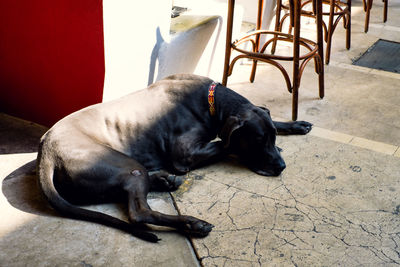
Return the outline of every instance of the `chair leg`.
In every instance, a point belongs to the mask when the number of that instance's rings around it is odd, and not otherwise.
[[[256,30],[260,30],[261,29],[262,21],[262,16],[263,6],[264,0],[259,0],[258,4],[258,8],[257,21]],[[253,83],[255,78],[256,71],[257,65],[257,60],[253,60],[252,70],[251,73],[250,78],[250,82]],[[253,52],[258,52],[259,50],[260,38],[260,34],[258,34],[256,35],[255,46],[255,50],[257,50]]]
[[[367,0],[363,0],[363,3],[365,2],[364,1],[367,1],[366,5],[365,3],[364,5],[364,9],[366,12],[365,24],[364,29],[365,32],[368,32],[369,26],[370,15],[370,11],[372,7],[373,0]],[[383,13],[383,22],[386,22],[387,20],[388,0],[382,0],[384,4]]]
[[[333,31],[333,24],[334,14],[335,4],[335,0],[330,0],[330,7],[329,18],[327,36],[327,40],[326,55],[326,59],[325,63],[328,64],[329,64],[330,58],[331,47]]]
[[[293,9],[294,9],[293,24],[294,22],[293,45],[293,77],[292,100],[292,120],[296,122],[298,115],[298,92],[300,80],[299,65],[300,31],[300,0],[294,0]]]
[[[386,22],[387,21],[388,5],[388,0],[383,0],[384,4],[384,9],[383,13],[384,11],[383,18],[383,22]]]
[[[364,29],[365,33],[368,32],[369,26],[370,15],[370,11],[372,6],[373,0],[367,0],[366,9],[366,13],[365,24]]]
[[[322,27],[323,23],[322,14],[322,0],[313,0],[316,1],[316,12],[317,32],[317,38],[318,52],[320,59],[320,69],[318,74],[319,82],[319,97],[322,99],[324,96],[324,57],[323,52],[324,54],[323,43],[323,31]]]
[[[227,84],[228,74],[229,70],[231,51],[232,36],[233,20],[234,10],[235,0],[229,0],[228,5],[227,27],[226,38],[225,54],[224,69],[222,83],[225,87]]]
[[[362,0],[363,5],[363,9],[365,13],[367,9],[367,5],[366,0]]]
[[[290,34],[293,26],[294,28],[294,22],[295,24],[294,19],[295,14],[294,7],[294,2],[298,0],[289,0],[290,4],[289,5],[289,13],[290,21],[289,28],[289,32]]]
[[[347,6],[348,10],[347,17],[346,40],[346,49],[348,49],[349,51],[351,44],[351,9],[352,1],[350,0],[347,1]],[[345,17],[346,19],[346,14]]]
[[[281,14],[282,6],[281,8],[282,2],[282,0],[277,0],[277,3],[275,17],[275,26],[274,31],[276,32],[280,31],[281,27]],[[275,34],[274,39],[272,44],[271,53],[271,54],[275,54],[276,47],[277,43],[276,35]]]

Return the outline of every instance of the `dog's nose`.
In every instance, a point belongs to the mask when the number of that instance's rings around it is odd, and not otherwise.
[[[278,176],[286,167],[286,165],[284,161],[283,160],[281,161],[276,165],[275,170]]]

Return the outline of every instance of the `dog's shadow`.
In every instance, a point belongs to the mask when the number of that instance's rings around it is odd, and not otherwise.
[[[21,211],[41,216],[65,218],[63,215],[55,211],[50,205],[39,187],[38,178],[36,172],[36,160],[32,160],[32,161],[15,170],[4,179],[2,183],[2,190],[3,194],[11,206]],[[109,212],[116,217],[121,217],[122,220],[127,220],[127,208],[126,204],[117,202],[119,203],[112,203],[113,208]],[[168,228],[143,225],[136,225],[136,228],[144,231],[163,232],[173,230]],[[96,206],[101,207],[101,205],[93,205]]]
[[[59,217],[63,218],[64,216],[53,209],[50,205],[39,186],[36,170],[36,160],[33,160],[15,170],[5,178],[2,183],[2,192],[5,197],[11,206],[21,211],[37,215],[51,217]],[[126,221],[128,212],[126,203],[118,202],[114,203],[110,203],[107,212],[102,211],[102,204],[108,204],[106,203],[101,203],[90,205],[84,205],[84,207],[94,209],[98,211],[103,212]],[[151,227],[144,225],[138,225],[135,227],[145,230],[159,231],[172,230],[172,229],[160,227]]]
[[[2,185],[2,191],[10,205],[19,210],[36,215],[58,217],[63,217],[60,213],[56,212],[50,205],[39,186],[36,170],[36,160],[32,160],[32,161],[15,170],[4,179]],[[125,204],[117,202],[118,203],[113,203],[114,213],[120,213],[124,218],[127,208]],[[93,205],[93,207],[97,206],[101,207],[101,205],[106,203],[97,203],[100,205]],[[90,207],[90,205],[83,205],[86,207]]]
[[[2,191],[8,202],[15,208],[28,213],[47,216],[59,216],[49,205],[39,187],[36,172],[36,160],[32,160],[32,161],[15,170],[4,179],[2,183]]]

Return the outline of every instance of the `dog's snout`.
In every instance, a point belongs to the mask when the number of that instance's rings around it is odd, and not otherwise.
[[[286,165],[284,161],[282,161],[284,160],[280,161],[278,165],[277,165],[275,170],[278,174],[279,175],[286,167]]]

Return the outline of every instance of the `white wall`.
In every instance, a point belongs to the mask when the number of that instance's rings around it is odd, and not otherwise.
[[[153,81],[157,71],[157,64],[156,60],[158,52],[162,42],[169,41],[170,15],[170,11],[172,7],[172,0],[148,0],[144,1],[120,0],[103,0],[104,47],[105,49],[105,78],[103,96],[103,101],[107,101],[139,89],[146,88],[150,81]]]
[[[217,81],[221,81],[223,69],[225,49],[227,2],[219,2],[215,0],[190,0],[189,7],[192,11],[185,13],[194,16],[204,16],[215,17],[206,23],[200,25],[181,34],[170,36],[170,32],[172,0],[148,0],[144,1],[120,0],[103,0],[103,4],[105,63],[105,78],[103,96],[103,101],[108,101],[146,87],[157,80],[171,74],[180,73],[193,73],[209,77]],[[240,31],[243,11],[240,4],[236,4],[234,24],[234,35]]]

